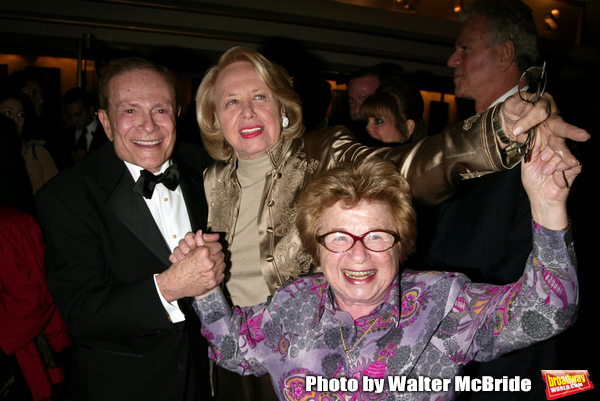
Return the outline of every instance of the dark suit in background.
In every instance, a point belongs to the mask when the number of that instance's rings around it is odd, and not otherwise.
[[[102,147],[108,140],[106,134],[102,125],[99,121],[95,130],[91,132],[92,139],[89,145],[85,150],[89,152],[96,150]],[[76,128],[69,128],[66,132],[65,137],[67,138],[71,151],[76,150],[77,143]]]
[[[74,157],[77,150],[77,129],[73,127],[63,130],[59,137],[47,142],[46,145],[53,157],[60,171],[64,170],[75,162]],[[88,147],[87,145],[85,151],[87,153],[100,149],[108,140],[104,129],[101,123],[98,122],[96,129],[91,132],[92,139]]]
[[[422,257],[421,264],[443,270],[452,271],[460,271],[468,275],[473,281],[490,282],[498,284],[505,284],[518,281],[528,257],[526,244],[531,244],[531,214],[528,199],[520,180],[521,168],[515,167],[514,169],[464,182],[453,197],[432,209],[424,211],[419,216],[423,218],[419,224],[423,229],[419,231],[418,256]],[[427,218],[433,218],[436,224],[429,224]]]

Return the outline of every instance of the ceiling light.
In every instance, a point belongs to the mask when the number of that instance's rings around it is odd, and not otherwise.
[[[544,17],[544,21],[549,30],[554,31],[558,31],[560,27],[559,22],[560,15],[560,11],[557,9],[553,9],[546,13]]]

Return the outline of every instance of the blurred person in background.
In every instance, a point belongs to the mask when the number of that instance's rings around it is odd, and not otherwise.
[[[100,123],[96,115],[96,109],[90,93],[82,87],[76,87],[68,90],[63,96],[63,104],[67,120],[68,127],[65,133],[65,140],[71,154],[73,162],[77,162],[90,152],[101,147],[108,140],[103,127]]]
[[[39,139],[34,139],[40,137],[35,134],[33,125],[29,122],[34,116],[34,108],[29,98],[21,92],[0,93],[0,112],[14,121],[16,125],[21,144],[21,154],[24,160],[33,194],[35,194],[39,188],[58,173],[58,169],[50,153],[44,146],[46,141]]]
[[[423,99],[416,85],[403,81],[398,81],[382,84],[373,94],[366,98],[361,107],[360,112],[361,119],[367,123],[366,129],[370,136],[388,146],[395,144],[412,143],[417,142],[426,136],[425,122],[423,118],[424,104]]]

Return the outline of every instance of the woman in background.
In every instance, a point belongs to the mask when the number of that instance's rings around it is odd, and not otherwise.
[[[369,96],[363,103],[361,107],[361,119],[367,123],[366,130],[371,137],[388,145],[392,144],[415,143],[427,136],[423,117],[424,103],[418,88],[413,84],[401,81],[386,83],[379,87],[376,92]]]
[[[34,118],[34,107],[27,95],[20,92],[12,92],[0,95],[0,112],[14,121],[17,127],[18,134],[21,141],[21,155],[24,159],[26,168],[33,194],[50,179],[59,173],[52,157],[48,151],[44,146],[45,140],[35,139],[31,129],[31,125],[28,125],[28,120]]]

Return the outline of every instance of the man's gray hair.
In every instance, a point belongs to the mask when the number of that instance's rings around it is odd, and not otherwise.
[[[466,7],[459,13],[459,22],[463,24],[470,19],[477,16],[484,16],[487,20],[487,29],[488,45],[493,48],[507,40],[512,41],[515,47],[516,55],[516,60],[520,68],[524,70],[538,63],[540,57],[538,49],[539,36],[537,28],[532,15],[532,10],[520,0],[477,0]]]

